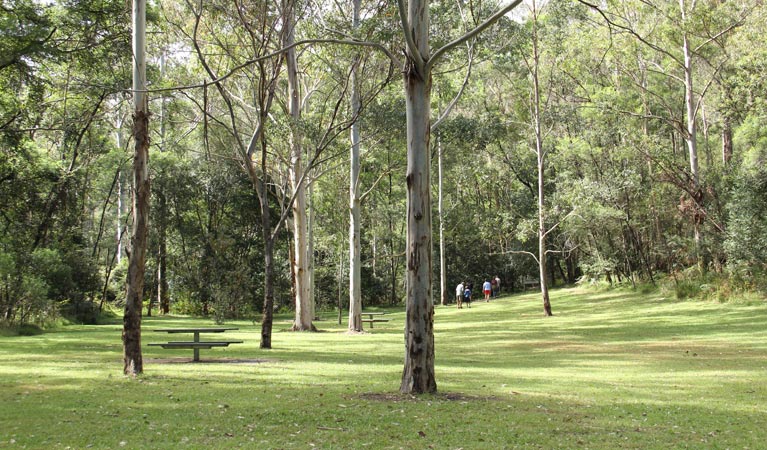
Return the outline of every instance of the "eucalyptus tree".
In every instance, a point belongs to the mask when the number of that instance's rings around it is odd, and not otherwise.
[[[136,375],[143,373],[143,361],[141,347],[141,312],[142,308],[148,229],[150,190],[149,173],[149,118],[146,73],[146,0],[134,0],[133,7],[133,135],[135,146],[133,164],[133,222],[127,279],[127,295],[123,318],[123,330],[122,335],[124,359],[124,374]]]
[[[407,295],[405,337],[406,351],[400,391],[404,393],[418,393],[435,392],[437,388],[434,373],[434,353],[432,283],[432,243],[430,177],[430,130],[431,126],[430,107],[432,70],[437,62],[450,50],[479,34],[521,3],[521,0],[513,1],[485,20],[469,32],[446,44],[432,53],[430,48],[429,3],[425,0],[412,0],[405,4],[405,0],[398,0],[399,14],[406,44],[406,60],[403,66],[407,122],[408,164],[406,176],[407,190],[407,247],[406,251],[407,267],[406,277]]]
[[[351,122],[338,119],[339,99],[329,114],[331,120],[321,122],[325,128],[311,146],[311,154],[306,164],[298,160],[303,153],[298,146],[306,141],[300,136],[307,131],[304,121],[297,123],[299,111],[297,64],[293,50],[311,43],[339,42],[331,39],[310,39],[296,42],[289,34],[296,31],[292,15],[295,4],[292,0],[278,3],[255,1],[223,8],[189,5],[194,18],[189,30],[181,23],[176,27],[187,35],[198,61],[209,78],[218,93],[223,118],[205,111],[212,123],[226,130],[232,145],[259,198],[265,259],[264,306],[261,348],[270,348],[274,297],[274,245],[280,231],[290,216],[293,205],[301,196],[313,165],[322,152]],[[269,133],[281,133],[291,145],[280,147],[280,139],[268,140]],[[288,74],[288,91],[283,91],[280,82],[284,64]],[[272,104],[284,104],[287,118],[273,113]],[[272,220],[271,199],[276,199],[280,212],[277,221]],[[305,258],[307,246],[303,240],[296,247],[296,253]],[[233,27],[218,27],[218,20],[228,20],[238,25]],[[294,172],[284,171],[282,161],[292,160]],[[311,316],[311,306],[301,308],[300,314]],[[245,102],[240,92],[245,92],[254,102]],[[287,158],[279,150],[294,150]],[[346,87],[342,87],[339,98],[344,98]],[[251,129],[250,133],[244,134],[242,129]]]
[[[760,2],[727,2],[680,0],[676,5],[667,2],[618,0],[600,6],[581,0],[579,1],[598,12],[615,35],[627,35],[636,40],[642,49],[638,54],[649,53],[640,63],[660,79],[657,85],[636,85],[637,89],[655,98],[663,109],[640,112],[620,111],[623,113],[667,122],[684,140],[687,147],[687,170],[682,173],[675,168],[666,174],[677,187],[686,194],[687,199],[681,199],[679,207],[692,221],[696,257],[699,266],[705,270],[707,256],[702,226],[707,222],[716,230],[722,231],[722,225],[715,220],[708,205],[707,190],[701,174],[698,148],[700,116],[706,96],[728,59],[727,38],[738,28],[742,26]],[[676,85],[684,100],[682,108],[665,99],[659,92],[668,85]]]
[[[290,212],[284,207],[275,222],[272,217],[272,198],[280,199],[280,189],[270,168],[272,164],[267,136],[271,110],[282,68],[282,53],[273,51],[281,49],[286,29],[279,24],[284,23],[286,13],[281,4],[255,1],[228,5],[187,3],[181,14],[175,13],[174,18],[190,13],[193,20],[177,20],[173,26],[185,39],[210,82],[203,83],[203,104],[199,105],[208,128],[221,128],[227,137],[220,142],[229,145],[248,177],[259,201],[264,261],[264,296],[260,347],[270,349],[273,320],[275,266],[274,261],[275,242]],[[216,99],[209,98],[207,86],[213,86],[218,94]],[[246,94],[250,101],[242,101],[241,92]],[[223,22],[237,26],[222,26]],[[283,185],[282,193],[287,192]]]
[[[292,0],[283,0],[284,22],[283,44],[285,51],[285,67],[287,78],[287,113],[289,117],[290,135],[289,133],[290,161],[288,168],[291,189],[293,194],[292,208],[292,218],[294,249],[292,267],[295,286],[295,317],[292,328],[295,331],[311,331],[316,329],[312,323],[314,312],[310,285],[312,277],[309,271],[308,236],[306,186],[304,182],[304,169],[301,123],[301,104],[298,74],[298,60],[295,47],[296,17],[297,3]]]
[[[532,1],[526,3],[527,7],[524,25],[510,29],[523,44],[508,48],[497,58],[499,75],[511,89],[506,94],[496,94],[511,97],[503,101],[517,105],[504,108],[508,116],[504,119],[514,127],[523,127],[518,131],[520,140],[511,147],[528,147],[535,159],[535,177],[529,177],[521,163],[525,160],[513,155],[499,139],[498,145],[503,149],[504,162],[514,173],[516,178],[526,185],[536,201],[535,234],[537,238],[537,252],[518,249],[507,250],[511,253],[525,254],[533,258],[536,263],[544,313],[547,317],[553,315],[549,294],[550,269],[548,256],[556,251],[549,246],[562,221],[566,220],[571,214],[560,212],[562,208],[554,208],[547,195],[553,188],[550,159],[556,148],[555,135],[566,125],[558,114],[559,102],[565,88],[560,86],[561,76],[559,69],[562,58],[561,39],[570,11],[558,3]]]
[[[531,82],[530,92],[531,102],[531,115],[534,140],[534,150],[537,161],[537,169],[538,235],[538,250],[537,261],[539,269],[539,281],[545,315],[551,317],[552,313],[548,289],[548,283],[546,271],[547,267],[547,236],[551,230],[547,228],[546,206],[544,197],[546,158],[549,151],[544,145],[544,121],[542,108],[544,107],[541,89],[541,40],[539,34],[540,16],[542,12],[536,0],[532,0],[530,7],[530,16],[528,21],[531,28],[531,56],[523,55]]]
[[[350,134],[351,143],[350,150],[349,215],[349,300],[348,331],[361,332],[363,328],[361,318],[362,305],[361,292],[360,212],[361,206],[360,171],[360,121],[358,120],[361,110],[359,71],[360,57],[358,56],[354,59],[351,77],[351,89],[350,100],[351,114],[355,119],[351,127]],[[352,0],[352,32],[357,33],[360,26],[360,18],[361,0]]]
[[[314,58],[304,58],[301,72],[304,86],[300,104],[295,105],[303,111],[300,121],[295,113],[291,113],[292,107],[288,109],[293,118],[291,132],[294,142],[302,142],[306,149],[307,162],[302,171],[309,173],[317,172],[313,166],[320,161],[329,161],[335,158],[334,154],[327,155],[326,150],[331,147],[342,132],[358,126],[361,111],[389,81],[392,75],[391,68],[380,70],[381,76],[371,76],[364,80],[354,80],[354,71],[360,67],[378,67],[378,61],[365,53],[358,54],[359,58],[352,57],[351,68],[345,65],[333,66],[345,58],[344,46],[333,45],[324,47],[316,45],[301,53],[310,54]],[[324,42],[326,39],[311,39],[312,34],[322,36],[329,20],[320,13],[314,14],[308,9],[296,23],[302,30],[302,35],[308,36],[303,42],[307,44]],[[312,329],[313,304],[300,307],[297,298],[296,319],[295,329]],[[313,298],[312,273],[304,281],[300,276],[301,270],[295,270],[297,296],[303,295],[307,300]],[[300,192],[293,204],[294,228],[307,210],[297,205],[302,204]],[[303,253],[312,252],[312,240],[307,245],[295,244],[296,267]],[[356,107],[346,115],[342,105],[351,90],[357,103]],[[295,39],[285,43],[289,76],[292,50]],[[307,176],[305,182],[311,191],[317,176]],[[299,233],[305,227],[295,228],[294,237],[298,243]],[[348,40],[342,43],[356,47],[359,41]],[[299,309],[304,316],[303,325],[299,325]],[[295,166],[296,152],[294,147],[291,166]],[[292,186],[296,186],[297,176],[292,174]],[[292,84],[288,75],[288,89],[299,84]],[[362,202],[366,194],[360,194],[357,200]],[[314,254],[306,254],[307,264]],[[289,94],[290,102],[294,101],[291,90]]]

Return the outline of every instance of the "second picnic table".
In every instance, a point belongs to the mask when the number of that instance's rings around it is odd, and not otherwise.
[[[370,317],[366,319],[361,319],[362,322],[370,323],[370,329],[374,328],[373,323],[380,322],[387,322],[391,319],[381,318],[376,318],[373,316],[378,316],[385,315],[387,312],[366,312],[364,311],[359,314]]]
[[[228,340],[206,341],[200,341],[200,333],[223,333],[227,331],[238,330],[238,328],[230,327],[190,327],[188,328],[166,328],[154,329],[155,332],[162,332],[174,334],[177,333],[193,333],[193,341],[171,341],[164,343],[150,343],[149,346],[160,346],[166,349],[175,348],[194,349],[193,361],[200,362],[199,353],[200,348],[208,349],[215,347],[228,347],[230,344],[243,343],[243,340]]]

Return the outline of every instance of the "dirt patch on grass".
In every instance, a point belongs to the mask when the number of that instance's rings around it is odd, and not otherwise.
[[[497,401],[508,400],[497,396],[479,396],[453,392],[449,393],[425,394],[421,396],[417,396],[408,394],[392,393],[363,393],[358,396],[365,400],[385,402],[424,401],[449,401],[466,402],[489,401]]]
[[[244,365],[266,363],[272,361],[265,359],[252,359],[230,358],[205,358],[197,362],[193,361],[193,358],[181,357],[175,358],[158,358],[145,360],[145,362],[152,364],[201,364],[205,363],[216,364],[242,364]]]

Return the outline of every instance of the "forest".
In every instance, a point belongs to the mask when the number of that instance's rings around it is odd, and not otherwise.
[[[91,324],[110,310],[149,316],[168,313],[263,322],[261,347],[270,348],[272,312],[293,312],[295,330],[313,330],[317,310],[345,312],[351,330],[361,331],[361,306],[408,304],[408,320],[429,336],[433,304],[452,304],[455,285],[468,279],[477,284],[497,274],[505,291],[524,289],[525,280],[536,280],[541,292],[541,315],[557,314],[547,289],[561,285],[668,286],[678,297],[725,301],[740,297],[764,299],[767,292],[767,46],[764,42],[767,7],[761,1],[687,0],[524,1],[468,0],[406,1],[244,0],[154,0],[146,4],[145,67],[137,63],[135,13],[128,2],[112,0],[4,0],[0,6],[0,326],[51,325],[62,319]],[[136,66],[145,68],[145,85],[137,85]],[[427,381],[412,389],[430,391]],[[147,106],[137,115],[139,99]],[[139,162],[142,145],[148,158]]]

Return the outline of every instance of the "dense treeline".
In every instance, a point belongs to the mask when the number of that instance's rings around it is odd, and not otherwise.
[[[765,9],[761,2],[657,2],[614,0],[597,7],[578,1],[531,2],[467,45],[454,50],[434,71],[431,120],[450,110],[431,136],[433,165],[442,153],[442,215],[433,207],[435,237],[443,226],[447,285],[499,275],[508,289],[527,277],[539,278],[539,261],[548,282],[675,283],[678,295],[714,294],[719,298],[767,290],[767,168]],[[264,233],[256,180],[262,180],[274,222],[284,215],[288,223],[275,229],[275,308],[292,309],[294,304],[291,160],[292,142],[300,135],[304,157],[315,304],[320,308],[347,307],[349,295],[349,128],[356,119],[361,131],[361,222],[362,296],[364,305],[400,303],[405,291],[405,108],[400,77],[377,48],[322,43],[299,46],[297,54],[301,115],[298,123],[291,118],[283,54],[251,62],[282,47],[283,42],[260,28],[276,16],[273,2],[206,2],[196,5],[160,0],[150,9],[150,100],[152,204],[145,303],[149,313],[172,312],[254,318],[263,308]],[[123,1],[91,0],[45,4],[29,0],[10,0],[0,6],[0,317],[3,324],[53,321],[61,314],[91,322],[106,305],[124,302],[127,233],[130,222],[130,12]],[[362,3],[362,23],[353,30],[350,5],[309,1],[296,9],[296,40],[356,37],[400,54],[404,44],[396,33],[396,2]],[[493,5],[446,1],[431,2],[435,41],[450,42],[452,29],[494,10]],[[349,108],[350,74],[355,64],[360,70],[361,113],[357,117]],[[263,153],[242,157],[257,123],[263,125]],[[434,175],[432,196],[439,195]]]

